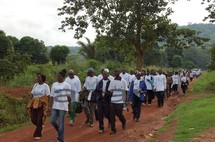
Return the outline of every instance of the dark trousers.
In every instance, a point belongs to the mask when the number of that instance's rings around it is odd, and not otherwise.
[[[182,91],[183,89],[183,94],[186,94],[187,88],[187,84],[182,83],[181,85]]]
[[[132,107],[133,113],[133,118],[136,119],[134,118],[139,119],[140,118],[141,110],[141,106],[142,102],[139,97],[134,94],[133,95]]]
[[[153,90],[147,90],[145,101],[145,103],[149,102],[147,103],[150,104],[152,103],[153,95]]]
[[[124,125],[126,124],[126,120],[123,114],[123,104],[117,104],[111,103],[110,106],[110,115],[111,129],[112,131],[116,131],[115,122],[116,121],[115,116],[117,116],[121,122],[123,126]]]
[[[41,137],[42,135],[42,127],[43,123],[42,119],[44,114],[43,113],[43,108],[41,107],[42,108],[35,109],[31,109],[31,119],[32,123],[36,126],[35,133],[34,131],[33,137]]]
[[[87,119],[86,122],[87,123],[93,124],[94,120],[93,118],[95,111],[96,107],[96,103],[92,102],[85,101],[84,103],[85,103],[83,108]]]
[[[107,118],[109,123],[110,123],[110,103],[108,102],[98,102],[97,106],[98,104],[98,113],[99,127],[100,130],[104,130],[104,120],[103,122],[105,116]]]
[[[158,91],[160,92],[156,92],[157,99],[158,105],[158,107],[162,107],[164,103],[164,91]]]

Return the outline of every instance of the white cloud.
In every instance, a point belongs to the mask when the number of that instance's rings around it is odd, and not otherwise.
[[[57,8],[61,7],[63,3],[63,0],[0,0],[0,29],[5,31],[8,35],[12,35],[20,38],[24,36],[31,36],[39,39],[44,41],[46,45],[58,45],[56,44],[72,46],[76,44],[77,40],[73,38],[73,31],[68,31],[64,33],[59,30],[60,24],[62,17],[57,16]],[[207,13],[204,8],[201,4],[201,0],[192,0],[191,2],[187,2],[187,0],[179,0],[176,4],[172,6],[175,13],[171,17],[172,21],[177,23],[180,25],[185,25],[189,22],[196,23],[201,23],[203,18],[207,15]],[[92,41],[95,37],[95,31],[91,26],[87,32],[85,36],[90,38]]]

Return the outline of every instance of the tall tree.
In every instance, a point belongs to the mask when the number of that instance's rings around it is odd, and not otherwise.
[[[168,1],[164,0],[101,0],[103,1],[95,0],[65,0],[63,8],[59,8],[60,14],[66,16],[64,22],[63,20],[61,28],[64,32],[68,26],[70,30],[71,29],[75,29],[76,32],[74,36],[76,38],[82,37],[90,23],[92,23],[92,25],[96,30],[97,34],[105,34],[112,37],[120,38],[124,39],[133,44],[136,50],[137,58],[137,67],[138,69],[142,68],[143,56],[147,49],[151,47],[151,46],[164,31],[164,25],[169,24],[168,16],[172,13],[171,9],[167,7]],[[169,0],[170,1],[174,0]]]
[[[10,51],[14,51],[13,50],[12,44],[10,40],[6,35],[7,34],[3,33],[5,32],[0,30],[0,59],[2,59],[6,57]]]
[[[202,0],[202,4],[203,4],[207,3],[208,5],[206,8],[206,9],[209,13],[208,16],[206,16],[204,20],[205,20],[209,19],[210,21],[210,22],[214,23],[215,21],[215,0]]]
[[[92,43],[91,42],[89,38],[85,38],[87,42],[88,43],[81,42],[83,41],[78,41],[77,43],[81,48],[79,53],[85,57],[87,59],[96,59],[97,54],[96,51],[95,45]]]
[[[70,52],[69,48],[66,46],[62,46],[58,45],[54,47],[53,47],[50,52],[50,58],[51,58],[53,62],[57,62],[58,64],[62,64],[66,62],[66,58]]]
[[[16,51],[17,51],[21,54],[25,54],[25,53],[29,55],[31,59],[31,61],[32,63],[41,64],[47,63],[49,60],[49,58],[47,50],[43,41],[39,41],[38,39],[35,39],[31,37],[27,36],[26,36],[22,38],[21,37],[18,47],[16,47]]]
[[[215,43],[210,50],[211,55],[211,59],[209,64],[208,67],[210,70],[215,70]]]

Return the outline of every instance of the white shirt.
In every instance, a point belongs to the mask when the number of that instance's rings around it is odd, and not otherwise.
[[[35,97],[40,97],[45,95],[48,96],[50,95],[50,89],[48,85],[49,84],[44,83],[40,85],[41,84],[37,83],[33,86],[33,88],[31,92],[31,93],[35,99]]]
[[[178,85],[180,80],[180,79],[179,75],[173,75],[172,77],[173,85]]]
[[[120,77],[124,79],[127,83],[127,85],[129,85],[130,79],[130,74],[126,73],[125,74],[121,73],[120,72]]]
[[[103,80],[103,89],[102,87],[103,91],[103,93],[102,94],[104,98],[105,93],[104,92],[106,91],[106,87],[107,83],[109,80]]]
[[[130,75],[130,82],[129,80],[130,83],[136,79],[136,77],[133,73],[133,75]]]
[[[68,78],[66,78],[65,82],[66,82],[71,86],[71,90],[75,92],[72,92],[72,94],[71,98],[72,102],[78,102],[79,100],[79,92],[81,92],[81,83],[79,79],[74,77],[72,80],[69,76]]]
[[[154,88],[156,92],[164,91],[166,88],[166,84],[167,80],[166,82],[166,76],[162,74],[160,75],[156,75],[155,77]]]
[[[133,91],[134,89],[134,94],[139,97],[140,97],[140,92],[139,94],[140,88],[140,83],[141,79],[139,80],[135,79],[134,82],[134,86]]]
[[[54,109],[68,111],[68,102],[67,95],[70,95],[71,93],[72,92],[67,90],[71,90],[71,86],[66,82],[61,83],[57,82],[55,82],[52,86],[51,91],[51,95],[49,96],[53,97],[53,104],[52,109]]]
[[[148,90],[153,90],[152,85],[150,82],[152,77],[151,75],[146,75],[145,77],[145,81],[147,89]],[[148,82],[148,80],[149,80],[149,81]]]
[[[92,77],[88,76],[85,80],[84,86],[86,89],[86,90],[90,91],[94,91],[96,88],[96,86],[98,82],[98,78],[95,76]]]
[[[181,83],[182,82],[186,83],[188,80],[189,79],[185,76],[184,75],[181,79]]]
[[[111,103],[121,104],[125,102],[125,99],[126,91],[128,91],[127,83],[125,79],[124,81],[123,77],[121,80],[114,80],[110,82],[110,85],[108,90],[111,91],[112,91]]]

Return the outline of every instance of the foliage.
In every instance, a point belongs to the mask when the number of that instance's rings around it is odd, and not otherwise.
[[[193,70],[191,69],[195,68],[196,65],[192,62],[190,61],[184,61],[183,64],[183,68],[189,70]]]
[[[13,51],[13,48],[10,40],[3,31],[0,30],[0,59],[4,59],[7,55],[9,51]]]
[[[0,134],[6,128],[8,129],[18,124],[20,124],[25,123],[29,121],[29,117],[26,110],[26,106],[27,100],[21,98],[17,98],[6,96],[2,94],[0,94],[0,125],[1,129]]]
[[[204,21],[205,20],[209,19],[210,21],[210,22],[214,23],[215,21],[215,0],[202,0],[202,4],[207,3],[208,5],[206,9],[209,13],[210,14],[206,17],[205,17]]]
[[[87,44],[83,43],[85,42],[79,41],[77,43],[80,47],[81,48],[79,52],[79,53],[85,57],[87,59],[96,59],[97,58],[97,54],[96,49],[94,44],[92,43],[91,42],[89,38],[85,38],[87,42]]]
[[[70,51],[68,47],[66,46],[62,46],[58,45],[54,47],[53,47],[50,52],[50,57],[52,60],[52,61],[57,63],[58,64],[64,64],[66,61],[66,57],[69,55]]]
[[[214,79],[215,73],[215,71],[211,71],[213,72],[206,72],[202,74],[204,75],[200,76],[200,78],[198,80],[191,84],[191,87],[195,94],[204,93],[210,91],[214,92],[215,90],[214,86],[213,85],[215,82],[215,77]]]
[[[172,59],[172,63],[171,61],[172,65],[173,66],[171,67],[176,68],[182,67],[182,57],[179,55],[174,55]]]
[[[209,63],[208,68],[211,70],[215,70],[215,43],[211,49],[210,48],[211,59]]]
[[[23,37],[20,40],[18,47],[16,47],[16,51],[20,53],[21,54],[28,54],[30,56],[31,60],[32,63],[41,64],[47,63],[49,60],[49,59],[46,47],[45,46],[43,41],[39,41],[38,39],[35,39],[31,37],[27,36]]]

